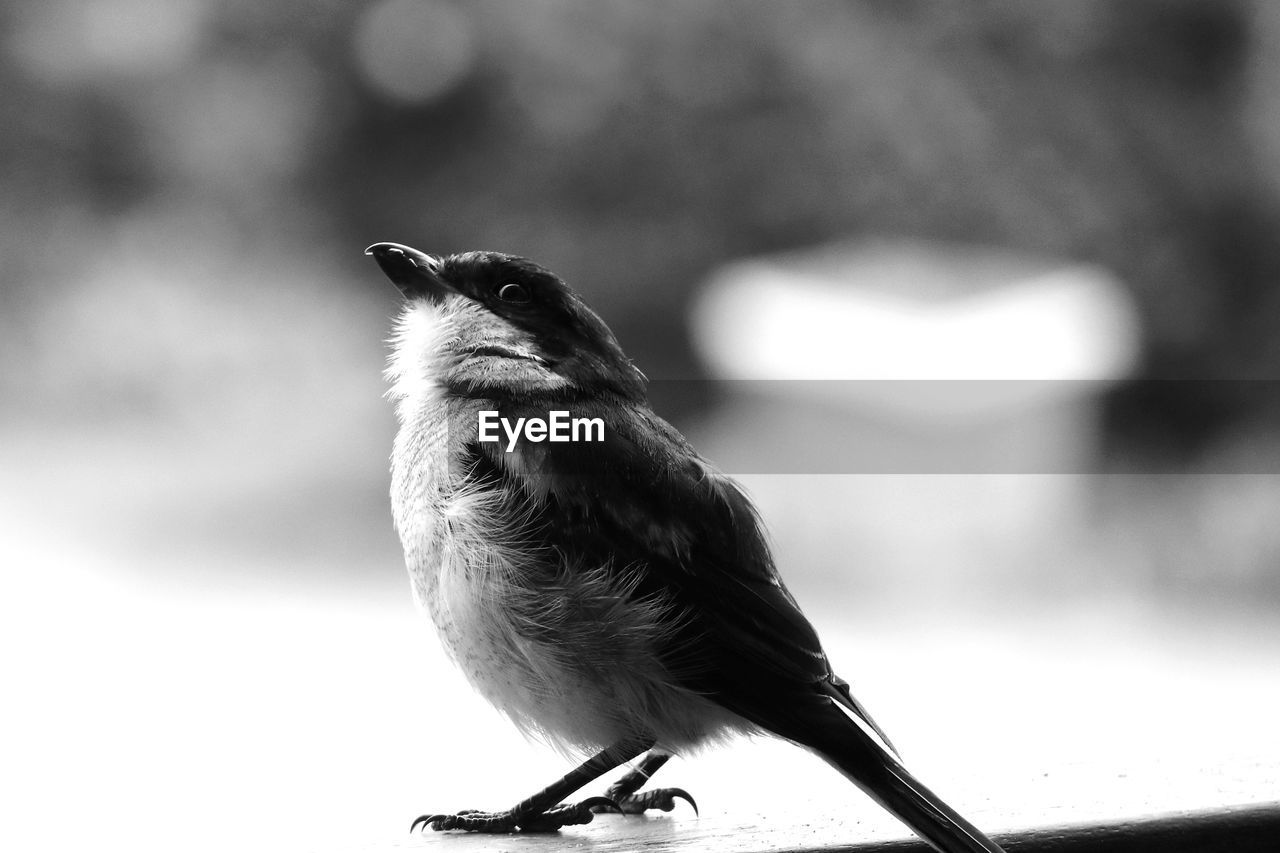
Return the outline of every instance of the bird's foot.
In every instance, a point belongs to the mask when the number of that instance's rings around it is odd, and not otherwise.
[[[565,826],[585,824],[592,822],[597,809],[613,811],[618,809],[621,805],[605,797],[593,797],[574,804],[560,804],[540,813],[522,814],[513,809],[500,812],[485,812],[478,810],[466,810],[451,814],[436,814],[419,816],[411,826],[411,832],[429,826],[433,831],[460,830],[474,832],[500,834],[518,832],[554,832]]]
[[[653,809],[668,812],[674,809],[677,797],[686,800],[698,815],[698,808],[695,800],[688,792],[679,788],[657,788],[613,798],[612,805],[601,804],[593,808],[599,813],[643,814],[647,810]]]

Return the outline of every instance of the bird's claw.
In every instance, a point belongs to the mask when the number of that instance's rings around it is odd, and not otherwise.
[[[430,825],[434,830],[436,821],[442,821],[449,816],[442,814],[434,814],[430,815],[421,815],[412,822],[410,829],[411,834],[415,832],[421,827],[425,827]]]
[[[470,809],[451,814],[439,814],[423,815],[414,820],[410,829],[410,833],[429,827],[434,831],[462,830],[470,832],[493,833],[508,833],[515,832],[520,828],[511,812],[501,812],[489,813],[474,809]]]
[[[598,807],[617,806],[613,801],[605,797],[592,797],[575,804],[563,804],[520,822],[519,826],[521,831],[532,832],[553,832],[565,826],[586,824],[592,821]]]
[[[693,809],[696,816],[701,816],[696,802],[692,796],[687,791],[677,788],[666,789],[668,795],[667,800],[668,805],[661,810],[668,811],[674,808],[674,798],[678,797],[684,799]]]
[[[692,795],[680,788],[657,788],[648,791],[627,795],[612,803],[612,808],[596,808],[597,813],[605,813],[642,814],[646,811],[652,809],[668,812],[674,810],[676,797],[688,802],[694,810],[695,816],[699,814],[698,807]]]
[[[411,823],[411,833],[428,826],[434,831],[464,830],[469,832],[492,833],[535,832],[554,832],[565,826],[586,824],[592,821],[597,809],[619,809],[619,804],[608,797],[593,797],[574,804],[561,804],[541,813],[522,817],[512,811],[489,813],[473,809],[460,811],[453,814],[434,814],[420,816]]]
[[[599,813],[596,809],[605,809],[620,810],[621,806],[617,801],[607,796],[597,796],[586,799],[576,805],[579,807],[585,807],[590,809],[595,813]]]

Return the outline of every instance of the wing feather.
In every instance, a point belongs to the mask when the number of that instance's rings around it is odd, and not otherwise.
[[[633,595],[671,602],[673,624],[658,652],[674,678],[683,686],[707,696],[757,725],[802,742],[813,703],[835,700],[880,731],[834,673],[814,629],[777,573],[755,508],[736,483],[710,466],[676,430],[643,405],[593,400],[575,406],[575,416],[604,418],[604,442],[522,444],[511,454],[495,444],[476,444],[471,451],[501,476],[515,479],[531,498],[539,535],[578,565],[613,565],[639,573]],[[502,417],[546,417],[546,410],[506,403]]]

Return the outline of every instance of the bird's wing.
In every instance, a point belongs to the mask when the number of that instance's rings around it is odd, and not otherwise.
[[[676,430],[644,406],[592,401],[574,405],[574,416],[604,419],[604,441],[524,444],[514,454],[495,444],[475,445],[473,451],[502,476],[517,480],[533,499],[544,535],[552,545],[590,565],[612,565],[638,573],[634,594],[670,601],[679,621],[660,652],[674,677],[684,686],[713,699],[743,717],[774,732],[802,742],[816,706],[836,701],[885,736],[834,674],[816,633],[777,574],[755,509],[737,485],[702,459]],[[546,416],[546,410],[506,403],[503,417]]]
[[[674,429],[644,407],[589,403],[578,406],[581,414],[606,420],[605,440],[599,443],[537,444],[515,453],[474,446],[476,463],[526,492],[542,537],[572,563],[613,567],[630,573],[624,586],[633,595],[670,600],[677,624],[658,651],[676,682],[717,702],[752,723],[814,750],[939,850],[949,853],[1002,853],[996,845],[914,777],[899,762],[886,738],[833,672],[814,631],[777,575],[752,504],[730,479],[712,470]]]

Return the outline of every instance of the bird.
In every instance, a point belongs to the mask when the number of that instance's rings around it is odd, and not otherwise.
[[[670,757],[740,734],[781,737],[821,757],[936,849],[945,853],[1000,853],[997,845],[908,772],[888,737],[833,669],[815,630],[778,574],[762,521],[744,490],[705,459],[647,403],[645,375],[629,360],[608,326],[559,275],[525,257],[486,250],[434,256],[400,243],[380,242],[365,249],[404,297],[385,372],[399,425],[391,454],[391,506],[415,598],[434,623],[445,650],[476,690],[523,731],[588,759],[554,783],[507,809],[423,814],[410,831],[545,832],[590,822],[596,813],[666,811],[692,796],[681,788],[643,788]],[[587,440],[554,440],[545,426],[558,412],[604,426]],[[565,802],[584,786],[626,763],[630,768],[601,796]],[[509,441],[482,440],[484,417],[526,427]]]

